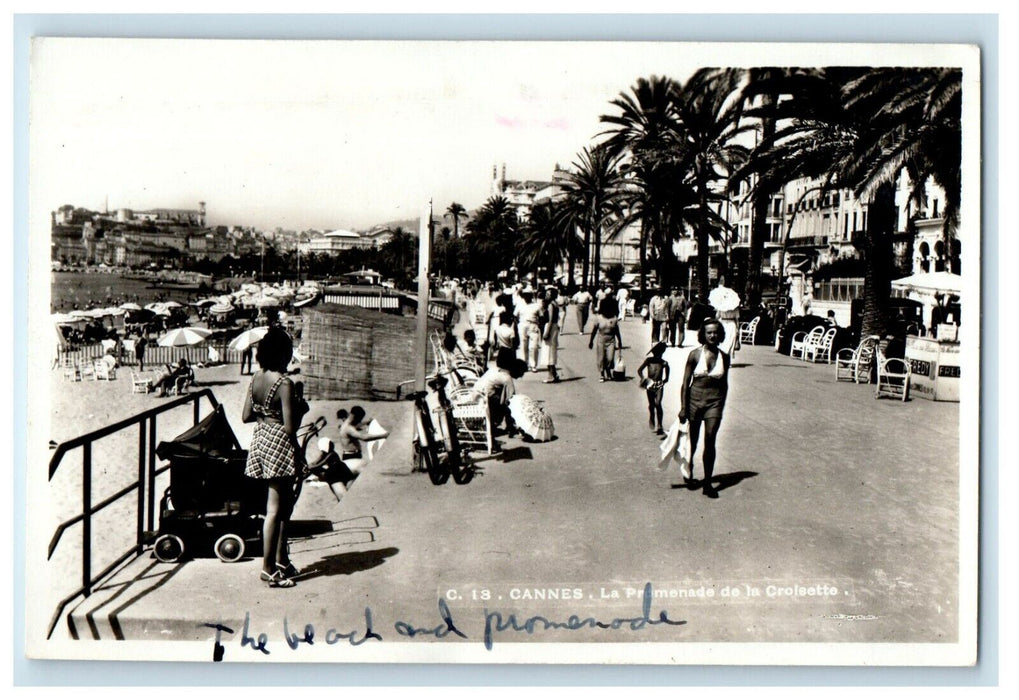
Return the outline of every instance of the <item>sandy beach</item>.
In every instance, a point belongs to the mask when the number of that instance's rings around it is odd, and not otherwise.
[[[121,367],[114,381],[68,381],[58,368],[49,373],[51,405],[49,439],[59,443],[118,422],[171,401],[156,394],[132,393],[131,367]],[[138,427],[130,427],[94,442],[92,449],[92,504],[97,503],[124,488],[138,478]],[[92,519],[93,574],[97,572],[134,544],[136,533],[136,498],[133,491]],[[47,485],[45,543],[61,523],[82,512],[82,451],[79,447],[66,454],[54,476]],[[240,376],[238,365],[223,365],[217,367],[196,369],[196,392],[208,387],[224,408],[228,420],[243,448],[249,444],[254,425],[241,422],[244,395],[251,377]],[[410,416],[410,402],[375,402],[358,400],[313,401],[305,423],[324,416],[328,424],[321,434],[335,439],[339,426],[335,416],[339,407],[364,406],[369,418],[376,418],[387,430]],[[76,579],[80,571],[81,527],[75,524],[66,533],[46,566],[53,575],[48,580],[62,582],[50,595],[55,599],[67,591],[66,578]],[[193,424],[193,410],[190,402],[157,416],[156,442],[171,440]],[[157,500],[169,483],[167,473],[157,478],[156,490]],[[200,409],[202,417],[210,411],[211,404],[203,398]],[[318,454],[316,446],[308,446],[308,456],[313,459]],[[40,458],[34,468],[45,469],[46,465]],[[52,446],[45,455],[47,463],[54,452]],[[389,470],[399,465],[386,464]],[[157,468],[164,465],[157,458]]]

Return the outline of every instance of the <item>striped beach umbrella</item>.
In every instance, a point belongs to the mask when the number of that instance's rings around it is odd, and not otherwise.
[[[211,330],[198,327],[185,327],[173,329],[165,333],[157,340],[157,344],[162,347],[188,347],[197,345],[203,342],[212,334]]]

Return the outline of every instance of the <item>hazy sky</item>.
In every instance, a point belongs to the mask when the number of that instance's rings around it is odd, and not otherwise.
[[[864,51],[843,45],[705,44],[613,42],[401,42],[46,39],[33,42],[30,106],[31,209],[36,222],[48,227],[49,212],[66,203],[89,208],[193,208],[205,200],[209,223],[305,229],[363,228],[390,220],[417,218],[430,198],[438,215],[454,200],[473,210],[489,197],[493,164],[506,164],[508,179],[549,179],[556,162],[567,168],[602,129],[598,116],[615,110],[608,103],[642,76],[665,75],[682,80],[700,66],[875,64],[902,59],[903,48],[869,44]],[[910,63],[941,60],[944,51],[909,49]]]
[[[199,200],[206,200],[209,223],[294,228],[359,228],[393,219],[417,217],[430,197],[439,213],[455,200],[472,210],[489,196],[492,165],[506,163],[508,179],[548,179],[556,162],[567,167],[601,129],[597,117],[609,109],[608,102],[641,76],[657,73],[682,78],[695,66],[683,57],[690,52],[675,44],[249,42],[144,40],[45,39],[32,47],[31,147],[34,206],[50,211],[65,203],[96,209],[109,208],[196,208]]]

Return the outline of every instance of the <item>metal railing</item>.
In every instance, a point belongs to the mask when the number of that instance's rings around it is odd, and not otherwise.
[[[61,443],[57,445],[49,463],[49,481],[53,479],[64,459],[72,450],[81,449],[82,485],[81,512],[60,524],[56,529],[49,544],[47,559],[51,559],[65,531],[78,524],[82,525],[80,587],[61,600],[51,619],[46,638],[51,636],[66,606],[80,596],[89,596],[95,585],[132,557],[142,553],[145,542],[145,532],[155,530],[156,495],[155,490],[156,477],[167,471],[169,467],[157,469],[155,452],[157,416],[189,403],[193,404],[193,421],[196,425],[200,420],[199,404],[206,397],[214,410],[220,405],[210,388],[206,388],[175,399],[121,421]],[[92,446],[95,441],[130,428],[138,425],[137,480],[97,503],[92,503]],[[95,575],[92,571],[92,517],[132,493],[137,492],[135,520],[136,526],[136,543]]]

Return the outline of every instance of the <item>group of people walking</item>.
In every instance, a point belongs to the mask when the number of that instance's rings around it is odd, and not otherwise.
[[[295,384],[286,373],[293,355],[293,340],[283,328],[273,325],[258,344],[255,358],[258,368],[252,376],[243,407],[242,421],[255,424],[244,474],[265,483],[268,494],[263,529],[263,555],[261,579],[272,588],[291,588],[299,572],[289,557],[285,532],[304,478],[310,473],[329,484],[338,501],[364,466],[363,443],[388,436],[386,432],[372,433],[364,428],[365,411],[359,406],[340,411],[339,454],[333,441],[325,437],[319,441],[319,459],[307,466],[296,432],[309,409],[299,382]],[[489,314],[486,340],[480,343],[474,328],[464,334],[464,345],[445,349],[475,358],[485,369],[474,388],[491,399],[494,422],[504,420],[511,435],[516,431],[506,406],[516,381],[528,371],[539,372],[539,351],[546,349],[547,383],[559,383],[558,344],[567,303],[576,305],[578,331],[584,334],[593,307],[595,313],[588,346],[594,350],[600,381],[610,380],[623,345],[620,329],[620,298],[603,288],[597,298],[583,287],[569,300],[552,286],[540,291],[521,289],[496,295],[496,308]],[[718,498],[712,482],[716,452],[716,441],[728,391],[729,355],[720,348],[726,332],[719,320],[710,317],[697,330],[699,344],[686,357],[679,389],[679,421],[688,425],[692,456],[703,436],[703,494]],[[663,435],[663,395],[672,373],[664,357],[667,347],[683,345],[685,301],[676,289],[669,297],[659,290],[649,305],[652,347],[637,372],[647,397],[649,426],[659,435]],[[685,484],[691,488],[698,483],[688,476]]]

